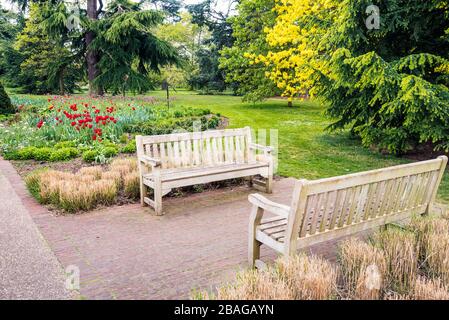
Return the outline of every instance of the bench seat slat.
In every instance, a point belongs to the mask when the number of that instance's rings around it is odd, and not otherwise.
[[[269,166],[267,163],[262,163],[258,162],[260,163],[250,164],[226,165],[209,167],[191,168],[183,168],[175,170],[165,172],[162,169],[160,173],[161,181],[169,181],[197,177],[210,175],[218,173],[223,173],[227,172],[238,171],[255,168],[261,168]],[[154,176],[151,173],[143,175],[144,180],[153,180]]]

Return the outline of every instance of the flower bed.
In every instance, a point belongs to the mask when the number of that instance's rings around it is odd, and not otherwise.
[[[211,114],[209,110],[179,107],[169,109],[155,100],[144,100],[79,97],[58,97],[25,99],[21,97],[13,98],[13,102],[20,112],[13,118],[8,118],[8,124],[0,127],[0,151],[5,158],[11,160],[33,160],[50,162],[67,160],[82,156],[83,161],[103,163],[120,153],[135,153],[134,134],[164,134],[179,130],[192,131],[195,122],[199,124],[202,130],[218,128],[220,121],[220,116]]]

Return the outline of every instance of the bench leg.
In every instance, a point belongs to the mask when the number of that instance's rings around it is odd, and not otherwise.
[[[250,240],[249,246],[248,257],[248,261],[251,268],[257,267],[256,266],[256,261],[260,261],[260,252],[261,242],[260,242],[253,238],[254,239]]]
[[[145,202],[144,200],[146,196],[147,198],[147,188],[143,183],[142,178],[141,176],[140,187],[141,204],[143,206],[145,206]]]
[[[156,215],[161,215],[163,214],[162,209],[162,185],[159,183],[155,183],[154,194],[154,208]]]
[[[270,193],[272,193],[273,181],[273,176],[271,175],[269,175],[266,180],[266,193],[272,194]]]
[[[249,230],[248,234],[249,238],[248,245],[248,262],[253,269],[256,265],[256,261],[260,259],[260,247],[262,243],[256,240],[256,230],[260,223],[263,216],[263,209],[257,206],[258,205],[253,205],[250,217],[249,224]]]

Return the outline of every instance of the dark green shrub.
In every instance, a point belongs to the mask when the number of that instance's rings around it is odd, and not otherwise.
[[[11,102],[11,101],[4,88],[2,84],[0,82],[0,114],[10,114],[15,113],[15,109]]]
[[[218,127],[220,123],[220,118],[217,116],[213,116],[208,119],[207,124],[208,129],[214,129]]]
[[[53,149],[49,147],[44,147],[40,148],[37,148],[34,153],[34,159],[38,161],[49,161],[51,156],[53,152]]]
[[[63,161],[68,160],[74,158],[78,156],[78,151],[76,148],[72,148],[68,147],[70,148],[65,148],[57,149],[52,152],[49,160],[53,162],[56,161]]]
[[[124,146],[121,150],[122,153],[135,153],[136,151],[136,145],[135,141],[132,140]]]
[[[100,154],[99,153],[97,150],[88,150],[83,152],[82,157],[84,161],[90,163],[90,162],[94,162],[96,157]]]

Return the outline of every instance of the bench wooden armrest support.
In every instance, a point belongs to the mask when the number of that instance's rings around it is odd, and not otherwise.
[[[282,217],[284,218],[288,218],[290,207],[285,205],[274,202],[270,200],[259,194],[250,194],[248,197],[249,202],[265,211],[267,211]]]
[[[152,157],[141,155],[143,156],[139,156],[139,161],[145,163],[143,164],[149,165],[153,167],[157,167],[161,165],[161,160],[154,158],[150,158]]]

